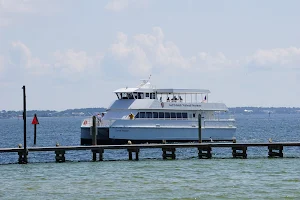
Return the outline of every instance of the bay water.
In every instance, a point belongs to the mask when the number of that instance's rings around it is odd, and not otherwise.
[[[271,159],[267,158],[268,150],[264,147],[249,147],[247,153],[249,159],[232,159],[230,148],[213,148],[213,159],[197,159],[197,149],[176,149],[176,160],[162,160],[162,153],[160,149],[141,149],[139,161],[128,161],[128,154],[126,150],[105,150],[103,162],[91,162],[92,156],[91,151],[71,151],[66,153],[66,163],[55,163],[55,152],[29,152],[29,164],[25,165],[17,164],[18,157],[17,153],[0,153],[0,199],[148,199],[300,199],[300,147],[294,147],[284,148],[284,158],[277,158]],[[236,133],[237,142],[268,142],[269,137],[275,142],[300,142],[300,114],[250,114],[244,115],[240,114],[235,116],[238,129]],[[57,143],[64,146],[73,145],[80,145],[80,124],[84,117],[68,117],[50,118],[39,118],[40,123],[37,127],[37,146],[53,146]],[[0,119],[0,148],[11,147],[17,147],[19,143],[23,144],[23,119]],[[28,117],[27,122],[27,146],[33,146],[33,125]]]

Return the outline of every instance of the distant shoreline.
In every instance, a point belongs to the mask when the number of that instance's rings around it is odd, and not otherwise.
[[[36,115],[40,117],[64,117],[85,116],[91,116],[104,111],[107,109],[105,108],[102,107],[98,108],[90,108],[72,109],[68,109],[63,111],[47,110],[29,110],[25,113],[27,117],[33,117],[35,113]],[[230,107],[229,109],[229,113],[234,114],[270,114],[274,113],[279,114],[300,114],[300,108],[296,107]],[[9,111],[3,110],[1,111],[0,112],[0,119],[15,118],[22,118],[23,111]]]

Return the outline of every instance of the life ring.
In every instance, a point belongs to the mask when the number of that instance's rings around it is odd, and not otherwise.
[[[86,119],[85,121],[84,119],[83,125],[86,125],[87,123]]]

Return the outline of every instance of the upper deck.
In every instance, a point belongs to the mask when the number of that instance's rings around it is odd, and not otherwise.
[[[158,99],[162,102],[174,102],[195,103],[199,103],[208,102],[208,95],[210,92],[209,90],[201,89],[171,89],[173,88],[167,89],[157,89],[153,86],[150,84],[149,80],[142,80],[142,83],[138,86],[134,88],[121,88],[115,91],[114,92],[119,100],[126,99]]]

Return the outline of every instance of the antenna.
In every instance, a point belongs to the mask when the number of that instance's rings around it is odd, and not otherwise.
[[[150,81],[151,75],[150,73],[148,80],[149,81]]]

